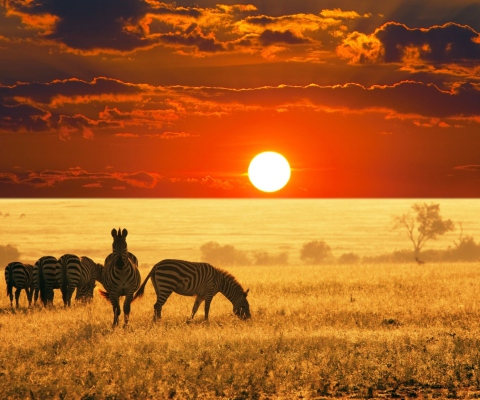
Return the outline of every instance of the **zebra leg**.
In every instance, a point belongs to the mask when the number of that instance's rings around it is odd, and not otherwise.
[[[207,296],[205,299],[205,321],[208,321],[209,311],[212,299],[213,299],[213,296]]]
[[[34,306],[36,306],[39,296],[39,289],[33,289],[34,295]]]
[[[161,313],[163,305],[157,301],[154,305],[154,322],[157,322],[160,318],[161,320]]]
[[[15,291],[15,297],[16,307],[18,310],[19,306],[19,300],[20,294],[22,289],[20,288]]]
[[[131,293],[126,296],[123,306],[124,316],[124,328],[127,327],[129,320],[129,316],[131,308],[131,304],[133,297],[134,293]]]
[[[115,328],[118,325],[119,317],[121,313],[121,311],[119,303],[119,297],[117,296],[113,297],[110,293],[109,296],[109,300],[111,301],[113,308],[114,316],[113,325],[111,325]]]
[[[53,288],[48,287],[44,289],[44,294],[43,298],[44,306],[46,307],[49,305],[53,305],[54,296],[54,292]]]
[[[66,300],[66,306],[70,307],[71,305],[71,301],[75,287],[71,287],[69,286],[67,291]]]
[[[198,309],[201,304],[205,299],[199,296],[196,296],[196,299],[192,310],[191,319],[193,320],[194,317]]]
[[[9,295],[11,304],[11,308],[13,308],[13,290]]]
[[[27,295],[28,302],[28,306],[30,309],[32,302],[33,290],[35,289],[31,288],[26,288],[25,290]]]

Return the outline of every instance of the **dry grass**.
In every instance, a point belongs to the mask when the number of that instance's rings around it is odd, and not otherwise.
[[[476,398],[480,387],[480,305],[478,300],[480,271],[475,264],[384,265],[354,266],[228,268],[246,288],[250,288],[249,297],[253,319],[244,323],[233,316],[231,304],[220,294],[213,300],[209,323],[202,323],[203,309],[198,312],[196,322],[186,324],[194,299],[173,294],[164,307],[162,322],[152,324],[154,292],[149,282],[144,298],[132,304],[131,328],[111,330],[113,315],[110,305],[96,295],[92,304],[64,309],[58,292],[53,309],[29,309],[11,310],[8,298],[4,294],[0,299],[0,392],[3,398],[125,399],[130,398],[174,399],[213,398],[250,399],[354,397],[359,398],[451,397]],[[21,305],[25,306],[27,300],[22,293]],[[7,293],[3,281],[0,293]]]

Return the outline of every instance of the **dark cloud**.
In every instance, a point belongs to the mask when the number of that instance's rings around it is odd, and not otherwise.
[[[212,35],[207,36],[203,34],[199,28],[196,27],[192,30],[188,30],[183,34],[176,34],[174,33],[164,34],[160,36],[160,40],[166,44],[174,45],[187,46],[192,46],[197,48],[201,52],[213,53],[216,52],[223,51],[226,49],[224,44],[216,40],[214,36]]]
[[[49,112],[28,104],[12,104],[14,105],[2,104],[0,101],[0,131],[9,131],[13,132],[24,131],[37,131],[39,132],[47,130],[49,126],[49,122],[51,115]]]
[[[266,46],[277,43],[296,44],[301,44],[309,42],[310,40],[296,36],[295,34],[288,30],[283,32],[268,30],[270,29],[266,29],[266,30],[262,32],[259,38],[262,45]]]
[[[337,49],[337,54],[344,58],[349,59],[352,64],[359,63],[402,63],[406,65],[419,64],[433,64],[437,65],[452,64],[464,64],[474,66],[480,59],[480,34],[468,26],[459,25],[455,23],[450,23],[440,26],[435,26],[428,28],[410,28],[403,24],[390,22],[377,29],[374,34],[368,35],[357,32],[350,33]]]
[[[197,88],[193,90],[186,88],[174,88],[185,94],[207,101],[227,104],[247,106],[282,107],[300,105],[323,109],[351,111],[355,112],[361,110],[383,110],[403,114],[414,114],[429,117],[438,117],[443,118],[459,116],[471,117],[480,115],[480,86],[467,83],[459,85],[449,91],[441,90],[436,85],[410,81],[405,81],[397,84],[367,87],[357,84],[352,84],[329,86],[310,85],[306,86],[293,86],[267,87],[248,90],[238,90],[215,88]]]
[[[466,60],[480,60],[480,34],[467,26],[463,26],[453,23],[449,23],[442,26],[436,26],[426,29],[412,29],[402,24],[392,23],[388,23],[383,26],[376,32],[376,36],[382,43],[384,50],[384,62],[401,62],[404,57],[407,50],[412,47],[418,49],[418,54],[421,59],[428,62],[439,63],[460,62]]]
[[[127,84],[114,79],[98,78],[91,82],[87,82],[76,79],[58,80],[48,83],[20,83],[10,86],[0,86],[0,131],[16,132],[21,131],[34,131],[41,132],[62,127],[67,129],[63,131],[62,135],[65,139],[71,133],[68,129],[73,129],[81,130],[85,137],[90,135],[84,128],[119,126],[115,120],[98,120],[86,117],[77,112],[72,114],[68,109],[59,109],[60,105],[66,102],[72,104],[93,103],[103,97],[111,101],[115,98],[122,99],[142,92],[139,86]]]
[[[147,1],[139,0],[71,0],[67,1],[57,0],[45,0],[33,2],[25,2],[15,1],[10,4],[20,13],[37,16],[49,14],[56,19],[53,30],[45,35],[46,38],[58,41],[72,48],[82,50],[109,49],[124,51],[131,51],[137,48],[151,45],[153,42],[149,39],[142,36],[141,32],[126,29],[127,26],[134,25],[152,8]]]
[[[120,183],[127,184],[131,187],[144,188],[150,189],[155,187],[162,178],[161,174],[141,171],[134,173],[106,172],[99,172],[93,173],[77,168],[73,168],[65,171],[51,170],[46,170],[39,172],[29,172],[28,175],[11,173],[0,173],[0,183],[32,186],[36,188],[50,187],[61,184],[64,182],[78,182],[84,187],[101,187],[106,182],[111,185],[117,185]]]
[[[129,95],[141,92],[141,90],[138,86],[125,83],[118,80],[100,77],[88,82],[77,79],[56,80],[48,83],[31,82],[27,83],[20,83],[10,86],[0,86],[0,99],[3,98],[4,100],[18,98],[27,99],[37,103],[49,104],[56,98],[73,98],[112,95]]]

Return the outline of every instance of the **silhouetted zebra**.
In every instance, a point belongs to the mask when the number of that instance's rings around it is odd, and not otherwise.
[[[124,326],[128,325],[130,310],[130,306],[135,292],[139,287],[141,278],[138,269],[138,260],[132,253],[128,252],[126,240],[128,233],[126,229],[120,231],[120,227],[117,234],[116,228],[111,231],[113,239],[112,252],[105,260],[102,281],[102,283],[106,291],[100,291],[100,294],[109,300],[113,307],[114,316],[113,327],[117,326],[120,312],[119,296],[126,296],[123,307],[124,315]]]
[[[35,288],[40,290],[40,296],[44,305],[53,304],[54,294],[54,289],[60,289],[62,282],[62,269],[60,264],[56,258],[52,256],[43,256],[35,263],[33,276]]]
[[[79,257],[75,255],[71,254],[66,254],[61,256],[58,260],[60,264],[62,269],[61,281],[61,286],[62,298],[65,306],[71,306],[71,298],[76,288],[78,287],[81,280],[83,278],[82,273],[82,265]],[[88,282],[83,282],[81,283],[85,284]]]
[[[248,290],[244,291],[242,287],[232,275],[207,263],[193,262],[178,260],[163,260],[154,266],[136,293],[134,299],[142,296],[147,282],[151,278],[157,296],[157,300],[154,306],[154,321],[161,317],[161,311],[163,306],[172,292],[186,296],[197,296],[191,314],[191,319],[193,319],[201,303],[205,300],[205,320],[208,320],[210,305],[213,298],[218,292],[222,293],[233,305],[233,311],[240,319],[249,319],[251,316],[247,299]]]
[[[102,283],[103,265],[94,261],[88,257],[82,256],[80,260],[82,265],[82,273],[84,277],[82,281],[84,284],[77,286],[76,296],[75,299],[82,301],[88,301],[92,299],[95,286],[96,286],[96,281]]]
[[[12,309],[13,307],[13,287],[16,288],[15,294],[16,308],[19,308],[19,299],[22,289],[24,289],[26,293],[28,301],[28,306],[31,308],[32,298],[35,291],[35,305],[38,299],[39,289],[34,289],[33,274],[34,267],[32,265],[19,262],[10,262],[5,269],[5,277],[7,288],[7,294],[10,298]]]

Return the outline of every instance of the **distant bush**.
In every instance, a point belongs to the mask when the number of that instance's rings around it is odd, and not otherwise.
[[[19,261],[20,257],[20,253],[17,248],[9,244],[10,245],[0,245],[0,266],[4,267],[11,262],[15,261]]]
[[[340,256],[338,260],[339,263],[342,264],[354,264],[359,263],[360,259],[360,256],[355,253],[351,252],[349,253],[345,253]]]
[[[386,253],[378,255],[373,256],[369,256],[363,257],[363,261],[367,263],[408,263],[415,262],[414,252],[410,250],[402,249],[403,250],[398,250],[391,253]]]
[[[270,255],[270,253],[263,251],[257,251],[253,253],[254,265],[262,266],[275,265],[287,265],[289,256],[287,252],[283,252],[275,255]]]
[[[455,242],[455,248],[449,248],[445,253],[445,259],[448,261],[476,261],[480,260],[480,244],[477,244],[472,236],[468,236],[464,237],[461,237],[458,242]]]
[[[212,241],[204,244],[200,247],[202,261],[208,262],[214,265],[221,266],[251,265],[251,261],[248,256],[248,254],[244,251],[236,249],[233,245],[221,245],[217,242]]]
[[[324,263],[332,260],[332,254],[330,246],[327,245],[325,241],[321,240],[321,241],[316,240],[316,241],[305,242],[300,252],[300,259],[308,264],[317,264]]]

